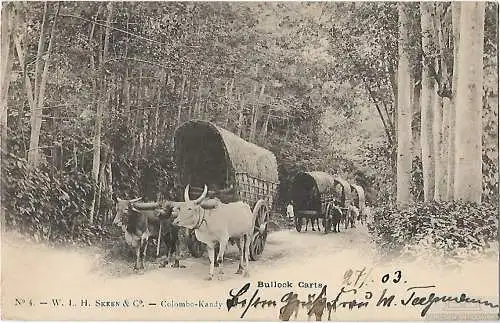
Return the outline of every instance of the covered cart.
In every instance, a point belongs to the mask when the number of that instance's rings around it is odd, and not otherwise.
[[[273,153],[252,143],[246,141],[232,133],[210,122],[197,120],[192,120],[180,125],[175,134],[174,146],[176,163],[178,170],[178,184],[182,190],[189,183],[191,187],[191,194],[201,194],[203,186],[206,184],[209,190],[209,195],[216,196],[223,202],[245,201],[253,210],[255,225],[254,232],[250,246],[250,260],[256,260],[263,252],[268,232],[267,225],[274,200],[278,187],[278,179],[277,162]],[[193,236],[189,241],[188,246],[193,256],[201,256],[203,252],[202,246]]]
[[[293,181],[291,189],[291,197],[293,201],[296,231],[301,232],[304,222],[307,224],[308,219],[313,219],[324,218],[326,210],[327,204],[335,198],[335,187],[336,185],[335,178],[331,175],[325,172],[314,171],[312,172],[301,172],[296,175]],[[324,229],[327,233],[327,228]]]
[[[335,177],[335,186],[336,198],[343,213],[344,218],[347,219],[344,223],[346,230],[348,227],[348,210],[352,202],[352,196],[351,185],[347,181],[340,177]]]
[[[351,193],[350,184],[346,181],[339,177],[335,177],[325,172],[314,171],[312,172],[301,172],[296,175],[293,181],[291,191],[291,197],[294,203],[295,225],[298,232],[302,230],[303,224],[309,219],[325,219],[326,208],[328,203],[335,200],[346,217],[348,208],[351,202]],[[327,233],[330,227],[323,225]]]

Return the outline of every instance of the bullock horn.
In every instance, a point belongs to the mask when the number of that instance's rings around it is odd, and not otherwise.
[[[138,198],[133,199],[128,202],[133,203],[140,201],[141,199],[142,201],[142,197],[138,197]]]
[[[188,184],[185,189],[184,194],[184,196],[185,202],[189,202],[190,201],[189,194],[189,189],[190,185]]]
[[[208,192],[208,189],[206,183],[204,186],[204,190],[202,194],[199,198],[195,200],[195,204],[199,204],[202,200],[204,200]]]

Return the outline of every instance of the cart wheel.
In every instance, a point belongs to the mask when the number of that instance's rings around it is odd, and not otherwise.
[[[296,216],[295,219],[295,225],[297,232],[301,232],[302,228],[302,218],[298,216]]]
[[[187,243],[188,245],[188,249],[193,257],[198,258],[202,256],[206,249],[206,245],[201,242],[197,240],[195,234],[194,230],[190,230],[188,239]]]
[[[254,261],[258,259],[263,252],[267,237],[267,225],[269,218],[269,213],[268,208],[264,200],[259,200],[255,205],[253,213],[255,221],[254,233],[253,234],[250,245],[250,260]]]

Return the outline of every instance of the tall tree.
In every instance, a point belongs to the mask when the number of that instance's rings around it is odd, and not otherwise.
[[[452,94],[452,101],[449,106],[448,146],[447,171],[447,188],[446,195],[448,200],[453,200],[454,198],[455,165],[455,152],[456,106],[458,71],[458,50],[460,43],[460,28],[459,30],[461,11],[461,2],[452,2],[452,23],[453,45],[453,69]]]
[[[410,202],[411,164],[412,160],[411,149],[411,132],[412,102],[411,100],[413,88],[410,75],[411,73],[409,49],[410,49],[410,19],[405,3],[398,4],[399,27],[398,52],[399,56],[398,69],[398,82],[397,137],[397,193],[396,200],[399,206],[404,207]]]
[[[12,60],[13,50],[11,45],[16,23],[15,13],[12,15],[11,8],[12,4],[6,3],[1,3],[1,39],[0,46],[1,50],[0,55],[0,120],[1,135],[0,139],[1,143],[2,154],[6,152],[7,128],[8,104],[7,100],[10,82],[10,78],[13,59]]]
[[[451,88],[450,75],[448,71],[451,67],[451,59],[452,54],[450,29],[451,25],[451,8],[449,3],[442,2],[440,3],[435,3],[435,14],[433,15],[434,27],[434,33],[436,42],[435,51],[438,63],[438,73],[439,87],[436,98],[434,125],[435,176],[434,197],[435,200],[443,200],[447,199],[447,175],[448,171],[447,167],[449,132],[448,131],[450,119],[449,114],[451,99]]]
[[[433,25],[431,13],[432,13],[434,4],[430,2],[421,2],[420,7],[422,42],[422,48],[424,53],[424,57],[422,69],[422,83],[420,105],[421,103],[421,131],[422,159],[424,194],[424,201],[432,200],[434,195],[435,173],[435,161],[433,135],[433,127],[434,111],[436,110],[437,92],[437,86],[432,71],[434,70],[435,60],[429,52],[430,49],[433,45]]]
[[[92,176],[96,185],[98,185],[96,192],[95,190],[90,213],[90,222],[92,223],[94,219],[94,215],[99,208],[99,198],[102,186],[100,184],[100,178],[105,174],[100,174],[104,167],[101,167],[101,139],[104,107],[109,103],[109,94],[108,92],[106,79],[105,77],[100,83],[100,89],[98,90],[100,94],[97,101],[97,106],[95,124],[95,128],[93,146],[93,153]],[[100,58],[98,76],[103,77],[104,65],[108,55],[108,51],[110,34],[110,29],[109,27],[111,23],[113,12],[113,3],[109,1],[107,8],[107,14],[106,25],[104,33],[104,43],[102,49],[102,54],[99,53]]]
[[[28,155],[28,160],[32,166],[37,167],[40,155],[39,150],[39,144],[44,104],[46,86],[48,78],[48,72],[50,61],[49,61],[52,50],[56,28],[56,24],[60,9],[61,3],[57,3],[56,11],[54,16],[50,33],[48,46],[46,54],[43,55],[44,65],[42,73],[40,77],[40,85],[37,90],[35,85],[34,102],[34,109],[32,110],[31,125],[31,130],[30,147]],[[43,39],[39,44],[37,59],[41,59],[43,47]],[[43,29],[43,21],[42,24],[42,28],[40,32],[41,33],[40,37],[43,37],[44,30]],[[38,75],[35,75],[35,84],[37,84]],[[38,69],[38,60],[36,64],[36,69]]]
[[[485,6],[484,2],[464,2],[461,9],[460,20],[460,41],[458,49],[456,103],[455,146],[455,165],[454,198],[458,200],[474,201],[480,203],[482,190],[482,114],[483,70],[484,26]]]

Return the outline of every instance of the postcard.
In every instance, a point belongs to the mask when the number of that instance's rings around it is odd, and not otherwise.
[[[1,320],[268,321],[336,321],[499,320],[498,52],[498,4],[494,2],[139,2],[3,1],[1,11],[1,149],[2,153]]]

